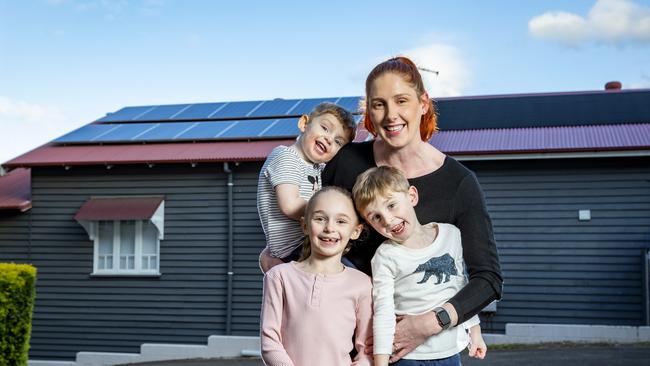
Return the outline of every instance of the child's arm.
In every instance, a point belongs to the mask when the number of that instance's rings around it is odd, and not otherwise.
[[[474,358],[483,359],[486,355],[487,351],[487,347],[482,336],[481,331],[480,325],[473,325],[469,330],[470,343],[468,349],[469,347],[469,356]]]
[[[282,283],[276,272],[272,272],[264,277],[263,299],[261,317],[261,332],[260,337],[262,358],[265,364],[269,366],[293,366],[293,363],[286,351],[282,342],[281,330],[282,326],[283,302],[283,292]]]
[[[355,347],[358,353],[352,364],[354,366],[372,366],[372,361],[371,356],[367,354],[365,349],[367,340],[372,334],[372,316],[373,312],[372,303],[372,286],[370,278],[367,278],[367,282],[363,288],[363,293],[360,297],[357,305],[356,314]]]
[[[387,366],[389,358],[393,351],[393,337],[395,329],[395,318],[394,289],[395,271],[394,262],[383,253],[380,247],[371,261],[372,266],[373,280],[373,306],[374,310],[373,329],[374,334],[373,341],[375,366]]]
[[[278,206],[281,212],[286,216],[292,219],[297,220],[304,216],[304,212],[307,202],[306,200],[300,197],[299,190],[299,186],[292,184],[284,183],[286,184],[278,184],[275,188]]]

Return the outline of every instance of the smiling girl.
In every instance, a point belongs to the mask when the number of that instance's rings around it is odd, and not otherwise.
[[[308,203],[301,224],[306,237],[300,261],[277,265],[267,272],[264,279],[264,293],[261,318],[261,342],[262,358],[267,366],[293,366],[372,365],[371,359],[364,350],[366,340],[371,333],[372,309],[372,288],[370,278],[358,270],[346,267],[341,262],[341,256],[349,249],[350,241],[358,238],[363,228],[358,219],[350,194],[345,190],[335,187],[326,187],[314,194]],[[359,353],[353,361],[349,355],[353,348]]]

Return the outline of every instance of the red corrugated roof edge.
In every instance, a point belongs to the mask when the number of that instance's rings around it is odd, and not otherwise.
[[[440,131],[433,136],[430,143],[446,153],[454,155],[533,153],[564,152],[650,150],[650,123],[635,124],[603,125],[560,127],[543,127],[508,129],[462,130]],[[87,165],[189,163],[239,161],[263,161],[275,146],[292,144],[295,140],[283,140],[233,141],[189,143],[174,143],[103,145],[81,145],[59,146],[48,144],[16,158],[4,164],[7,168],[45,166],[64,166]],[[369,137],[367,131],[362,131],[357,137],[356,141],[361,141]]]
[[[18,210],[22,212],[29,210],[31,207],[31,169],[19,168],[13,170],[4,176],[0,176],[0,210]]]

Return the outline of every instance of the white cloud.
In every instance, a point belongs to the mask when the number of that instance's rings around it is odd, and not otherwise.
[[[469,69],[466,65],[461,54],[458,49],[452,46],[444,44],[432,44],[404,51],[400,54],[402,54],[412,59],[418,67],[437,71],[438,74],[420,70],[427,90],[432,97],[458,96],[463,94],[464,90],[469,84],[471,74]]]
[[[41,105],[13,99],[0,95],[0,142],[0,164],[5,162],[53,139],[70,130],[72,125],[58,107],[49,105]]]
[[[549,12],[532,18],[528,24],[529,31],[534,37],[558,42],[571,46],[578,46],[586,42],[596,41],[617,44],[629,42],[650,42],[650,8],[636,4],[628,0],[598,0],[590,10],[586,16],[561,11]]]

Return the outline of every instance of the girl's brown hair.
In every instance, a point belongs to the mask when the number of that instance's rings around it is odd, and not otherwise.
[[[376,137],[376,132],[373,124],[369,116],[370,109],[368,96],[373,82],[380,76],[386,73],[393,73],[401,75],[407,83],[409,83],[415,90],[418,98],[426,93],[422,77],[413,61],[408,58],[403,56],[392,58],[377,65],[369,74],[366,81],[365,90],[366,95],[365,110],[363,122],[366,129]],[[427,113],[422,116],[420,127],[420,133],[422,141],[428,141],[437,129],[437,112],[434,104],[430,98],[427,98],[429,106]]]
[[[336,186],[326,186],[320,190],[315,193],[309,200],[305,209],[304,219],[306,223],[310,220],[313,209],[314,203],[319,195],[328,192],[332,191],[337,192],[346,197],[350,202],[352,206],[357,222],[360,222],[356,212],[350,192],[340,187]],[[303,261],[307,259],[311,254],[311,245],[308,234],[303,241],[301,256],[298,261]],[[350,250],[354,240],[350,240],[347,245],[343,253],[344,254]]]

